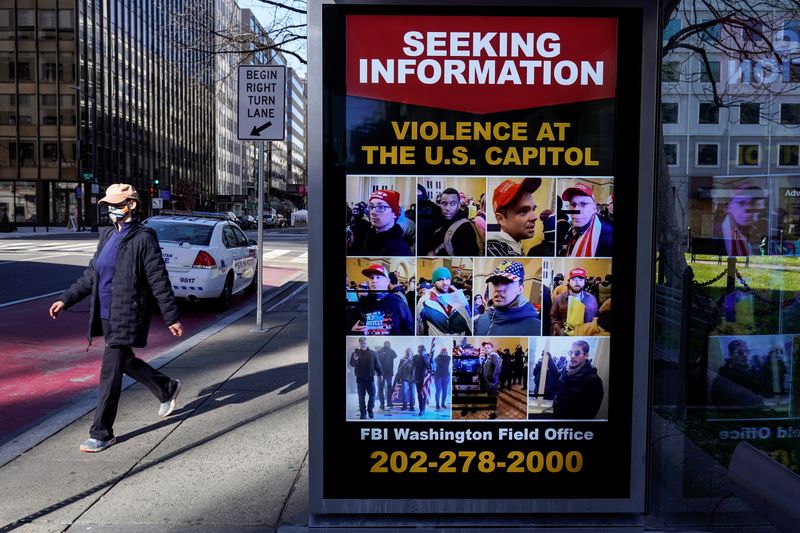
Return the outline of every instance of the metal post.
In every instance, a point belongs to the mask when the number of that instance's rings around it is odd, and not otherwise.
[[[256,331],[261,332],[268,331],[263,329],[262,305],[263,293],[262,295],[263,279],[263,227],[264,205],[264,141],[259,141],[258,174],[258,197],[257,236],[258,244],[257,267],[257,294]]]

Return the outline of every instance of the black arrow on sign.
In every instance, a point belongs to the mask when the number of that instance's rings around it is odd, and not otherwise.
[[[268,128],[273,124],[270,120],[263,125],[259,127],[254,126],[251,132],[251,135],[258,136],[260,136],[260,133],[264,130]]]

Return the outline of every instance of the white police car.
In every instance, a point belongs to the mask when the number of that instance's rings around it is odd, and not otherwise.
[[[227,307],[231,296],[243,290],[256,291],[257,245],[249,240],[238,226],[222,215],[194,212],[190,214],[152,216],[143,223],[156,231],[175,297],[182,297],[192,302],[202,299],[215,298],[221,307]]]

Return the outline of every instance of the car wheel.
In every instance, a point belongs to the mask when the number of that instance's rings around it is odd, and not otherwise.
[[[233,284],[233,279],[231,275],[229,275],[226,280],[225,284],[221,293],[216,301],[218,309],[226,310],[230,305],[230,301],[232,296]]]
[[[255,293],[257,288],[258,277],[256,272],[251,282],[246,286],[245,291],[248,293]]]

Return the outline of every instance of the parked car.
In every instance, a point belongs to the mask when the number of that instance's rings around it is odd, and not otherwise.
[[[269,213],[264,213],[263,216],[263,226],[266,227],[274,227],[276,223],[276,219],[274,214]]]
[[[238,220],[238,223],[242,229],[248,230],[257,228],[257,220],[250,215],[241,215]]]
[[[232,295],[245,290],[256,291],[257,247],[255,241],[249,240],[238,225],[229,221],[225,214],[152,216],[143,223],[156,231],[175,296],[194,302],[203,299],[215,299],[221,308],[227,308]]]

